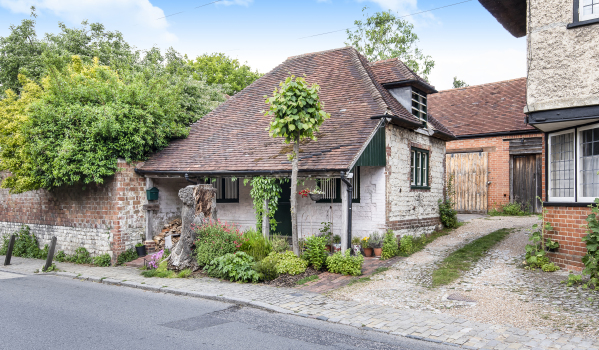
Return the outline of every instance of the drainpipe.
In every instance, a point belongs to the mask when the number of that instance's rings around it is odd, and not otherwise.
[[[354,254],[353,249],[351,249],[352,229],[352,198],[353,188],[350,181],[345,177],[345,172],[341,171],[341,180],[346,184],[347,188],[348,207],[347,226],[348,224],[347,230],[348,234],[347,243],[347,249],[350,249],[350,254]]]

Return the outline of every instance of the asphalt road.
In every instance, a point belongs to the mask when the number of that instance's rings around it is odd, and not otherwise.
[[[22,275],[0,271],[0,349],[221,349],[413,349],[456,349],[453,347],[344,326],[290,315],[285,315],[213,301],[144,291],[123,287],[113,286],[46,275]]]

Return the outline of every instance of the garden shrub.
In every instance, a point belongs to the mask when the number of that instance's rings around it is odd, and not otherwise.
[[[229,253],[216,258],[207,265],[204,269],[210,277],[222,278],[237,282],[256,282],[259,280],[260,276],[258,272],[252,269],[255,261],[251,256],[243,252],[239,252],[235,253]]]
[[[503,205],[498,208],[494,208],[487,213],[491,216],[523,216],[530,215],[530,210],[523,210],[521,204],[517,203],[508,203]]]
[[[328,255],[325,247],[327,243],[328,239],[325,237],[312,236],[305,239],[305,243],[306,249],[302,258],[307,261],[309,265],[313,265],[314,269],[319,270],[325,265]]]
[[[47,244],[43,249],[40,249],[38,241],[34,234],[30,232],[30,227],[24,224],[19,231],[15,232],[16,236],[12,256],[27,258],[46,259],[48,252],[48,248]],[[3,238],[3,243],[0,249],[0,255],[7,255],[8,247],[11,235],[5,235]]]
[[[259,275],[260,280],[268,281],[276,279],[280,275],[277,271],[276,265],[278,261],[277,259],[264,259],[261,261],[256,263],[253,268]]]
[[[357,276],[362,274],[361,270],[364,258],[361,254],[355,256],[351,256],[347,250],[345,255],[340,252],[338,252],[327,258],[326,263],[328,271],[332,273],[336,273],[346,275],[350,275]]]
[[[217,221],[211,221],[197,228],[196,227],[197,241],[195,242],[196,248],[197,261],[199,266],[205,266],[209,264],[215,259],[230,253],[236,253],[241,246],[244,240],[240,231],[231,225]]]
[[[410,235],[405,235],[401,237],[400,242],[400,251],[403,253],[408,255],[413,253],[414,247],[413,241],[413,237]]]
[[[398,255],[399,254],[398,243],[396,238],[392,230],[388,230],[384,238],[382,250],[381,259],[386,260],[384,259],[389,259]]]
[[[130,248],[119,255],[117,259],[117,266],[122,265],[126,263],[137,259],[140,256],[138,256],[135,248]]]
[[[278,253],[282,253],[286,251],[290,248],[289,244],[286,239],[280,236],[272,236],[270,240],[272,248],[272,251]]]
[[[381,233],[377,232],[373,232],[370,236],[369,240],[369,247],[374,248],[381,248],[383,244],[383,236]]]
[[[299,258],[291,251],[287,251],[283,253],[272,253],[261,262],[268,263],[274,263],[276,266],[276,270],[278,274],[283,274],[296,275],[305,272],[309,262]]]
[[[141,273],[144,277],[148,277],[148,278],[152,277],[167,278],[176,278],[177,276],[174,272],[167,269],[168,265],[168,263],[166,260],[162,260],[159,265],[158,268],[154,269],[146,270]]]
[[[253,257],[256,261],[260,261],[270,254],[272,250],[272,243],[268,240],[260,233],[255,230],[251,229],[242,234],[244,240],[239,250],[244,252]]]
[[[107,267],[111,265],[111,258],[109,254],[107,253],[100,255],[93,258],[93,261],[94,265],[103,267]]]
[[[440,214],[440,220],[444,227],[450,229],[458,227],[457,212],[454,208],[453,195],[454,197],[455,192],[453,184],[453,175],[451,175],[448,180],[445,199],[440,199],[438,202]]]
[[[599,199],[595,199],[595,204],[591,206],[592,213],[587,218],[588,226],[587,235],[581,239],[586,244],[587,252],[582,258],[582,261],[585,266],[582,272],[590,276],[589,284],[596,288],[598,287],[599,281],[599,221],[597,217],[599,213]]]

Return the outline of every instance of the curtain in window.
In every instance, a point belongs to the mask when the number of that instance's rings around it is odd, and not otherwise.
[[[580,159],[581,157],[581,169],[579,169],[579,175],[581,176],[582,194],[583,197],[599,197],[599,175],[596,174],[599,170],[599,128],[596,128],[582,131],[581,150]]]
[[[550,159],[550,165],[551,179],[550,188],[552,197],[574,197],[574,133],[566,133],[561,135],[551,136]]]

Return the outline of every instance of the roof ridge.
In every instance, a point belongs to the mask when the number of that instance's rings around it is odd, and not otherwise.
[[[360,56],[362,56],[358,51],[354,49],[351,53],[352,53],[351,61],[358,70],[362,70],[366,77],[361,74],[362,79],[367,85],[369,90],[372,97],[383,110],[380,114],[384,114],[391,111],[391,109],[384,99],[381,92],[377,88],[375,84],[379,84],[373,79],[373,77],[363,63]]]
[[[388,58],[390,59],[381,60],[372,62],[368,62],[371,64],[369,65],[373,65],[389,62],[395,60],[399,60],[398,56],[393,58]]]
[[[526,77],[520,77],[522,78],[517,78],[500,81],[488,83],[481,84],[477,85],[473,85],[465,87],[455,88],[438,91],[438,93],[448,92],[453,91],[462,90],[479,87],[505,83],[512,82],[520,80],[527,79]]]
[[[357,50],[351,46],[344,46],[346,47],[332,49],[321,51],[314,52],[297,55],[293,56],[289,56],[286,60],[288,60],[300,58],[308,56],[323,54],[324,54],[332,52],[345,50],[350,49]]]

